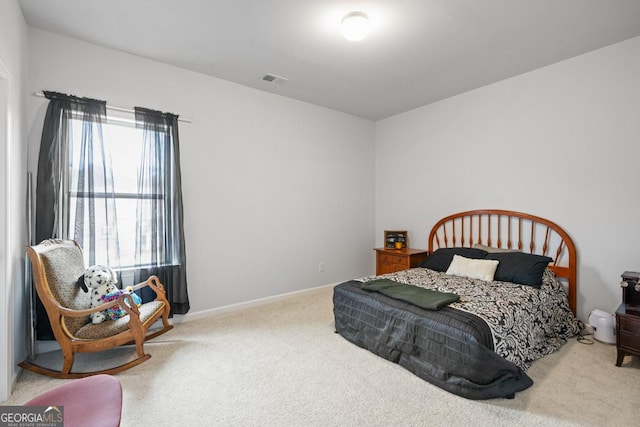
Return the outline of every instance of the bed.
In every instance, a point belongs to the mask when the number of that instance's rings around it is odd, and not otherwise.
[[[333,295],[335,330],[349,341],[403,367],[434,385],[460,396],[472,399],[511,398],[534,383],[525,372],[535,360],[560,348],[569,338],[578,334],[582,326],[576,318],[577,262],[575,246],[569,234],[554,222],[530,214],[501,210],[477,210],[457,213],[439,220],[430,231],[428,239],[428,256],[419,267],[393,273],[350,280],[335,286]]]

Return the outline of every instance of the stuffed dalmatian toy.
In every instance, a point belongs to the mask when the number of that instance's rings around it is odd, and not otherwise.
[[[91,288],[91,308],[104,304],[105,301],[103,296],[120,292],[116,285],[117,281],[117,276],[114,270],[108,266],[100,265],[95,265],[88,268],[82,276],[78,280],[78,284],[84,292],[88,292]],[[91,316],[93,324],[98,324],[107,319],[107,315],[106,310],[94,313]]]

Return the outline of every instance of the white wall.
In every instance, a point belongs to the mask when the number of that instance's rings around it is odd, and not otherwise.
[[[26,242],[26,195],[26,174],[25,95],[27,64],[27,28],[16,0],[0,1],[0,402],[7,399],[18,372],[17,363],[24,358],[26,350],[26,302],[23,282],[24,250]]]
[[[624,270],[640,271],[640,37],[623,42],[395,116],[376,123],[376,240],[381,245],[383,229],[408,229],[412,246],[426,248],[429,229],[436,220],[451,213],[470,209],[499,208],[527,212],[550,219],[566,229],[578,245],[579,265],[578,312],[583,320],[594,307],[614,312],[621,300],[620,275]]]
[[[331,283],[370,273],[373,267],[374,191],[373,122],[138,57],[37,30],[30,29],[30,92],[50,90],[107,100],[110,105],[126,107],[141,106],[175,113],[194,121],[180,126],[188,275],[192,312],[200,311]],[[29,168],[34,172],[46,105],[45,98],[29,97]],[[324,261],[326,269],[320,274],[318,264]],[[265,70],[256,70],[256,79]]]

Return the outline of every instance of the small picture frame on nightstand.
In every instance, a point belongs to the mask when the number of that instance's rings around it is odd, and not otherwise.
[[[384,247],[386,248],[403,249],[409,247],[408,239],[408,235],[407,231],[398,231],[384,230]]]

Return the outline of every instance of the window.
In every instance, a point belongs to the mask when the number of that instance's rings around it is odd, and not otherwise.
[[[95,229],[95,236],[90,236],[90,228],[84,228],[83,241],[94,239],[99,242],[117,235],[121,268],[145,266],[136,263],[136,244],[140,245],[142,261],[150,258],[152,240],[144,237],[152,235],[153,218],[143,217],[138,225],[138,213],[149,212],[155,207],[163,208],[165,200],[165,193],[154,191],[148,184],[138,190],[138,180],[143,153],[143,132],[132,123],[122,120],[110,119],[102,128],[106,158],[110,159],[113,183],[113,193],[107,192],[104,183],[94,182],[94,192],[90,193],[78,188],[79,174],[81,166],[81,156],[84,154],[91,158],[98,155],[102,157],[104,153],[83,153],[79,137],[91,125],[78,118],[72,120],[69,150],[68,197],[69,214],[67,235],[68,239],[74,239],[74,224],[89,220],[88,215],[95,215],[95,224],[103,224]],[[85,218],[76,218],[78,204],[85,203],[90,204],[92,198],[113,198],[115,205],[115,217],[107,218],[108,212],[100,209],[79,209],[84,212]],[[106,244],[96,244],[95,262],[107,264]],[[100,174],[107,180],[110,176],[109,171],[103,170]],[[164,259],[163,245],[158,245],[157,250],[161,251]],[[102,163],[96,161],[92,164],[94,168]],[[165,265],[171,264],[172,260],[165,260]],[[141,240],[136,242],[137,236],[141,236]]]
[[[174,314],[185,314],[189,309],[186,273],[186,256],[184,236],[178,129],[178,115],[134,106],[134,120],[107,118],[105,101],[48,91],[43,91],[49,103],[45,117],[39,154],[36,193],[36,242],[51,238],[74,239],[84,251],[86,265],[106,264],[117,270],[127,270],[126,275],[121,275],[123,286],[142,282],[152,275],[156,276],[164,286]],[[38,330],[39,337],[47,335]]]

